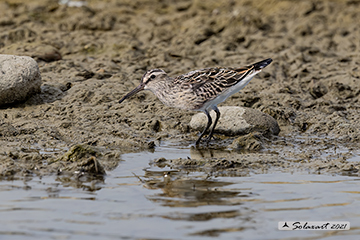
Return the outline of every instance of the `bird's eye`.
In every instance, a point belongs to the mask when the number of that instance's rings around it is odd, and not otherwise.
[[[150,79],[154,79],[156,76],[155,75],[151,75],[150,78]]]

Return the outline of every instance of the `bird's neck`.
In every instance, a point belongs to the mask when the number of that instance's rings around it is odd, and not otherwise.
[[[160,101],[167,105],[171,107],[176,107],[176,95],[179,91],[180,89],[178,84],[174,84],[174,79],[169,77],[167,77],[167,78],[157,82],[150,88],[148,89],[150,90],[158,97]]]

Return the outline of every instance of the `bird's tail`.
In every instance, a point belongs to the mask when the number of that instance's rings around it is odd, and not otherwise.
[[[253,64],[253,66],[256,72],[257,71],[262,70],[264,68],[268,65],[273,61],[271,58],[270,58],[263,60],[259,62]]]

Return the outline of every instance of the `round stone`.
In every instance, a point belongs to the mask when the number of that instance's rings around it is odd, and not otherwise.
[[[4,55],[0,55],[0,105],[10,104],[12,103],[25,101],[29,97],[36,93],[40,92],[41,81],[41,77],[39,69],[37,63],[33,58],[25,56]]]

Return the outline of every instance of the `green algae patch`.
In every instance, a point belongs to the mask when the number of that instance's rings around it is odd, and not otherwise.
[[[57,160],[63,167],[58,170],[62,172],[64,171],[69,172],[79,173],[86,174],[84,173],[99,175],[105,175],[106,173],[105,169],[100,163],[97,158],[103,156],[100,152],[87,145],[78,144],[70,148],[71,149],[67,152]]]
[[[79,144],[69,148],[71,149],[58,159],[58,160],[65,161],[74,162],[78,162],[82,160],[83,158],[87,158],[93,156],[95,157],[101,155],[100,153],[96,151],[88,145]]]

